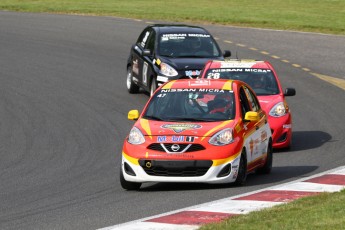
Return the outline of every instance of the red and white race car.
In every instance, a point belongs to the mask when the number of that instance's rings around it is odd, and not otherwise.
[[[290,110],[285,98],[287,96],[293,96],[297,93],[294,88],[286,88],[284,93],[277,74],[272,65],[267,61],[230,59],[225,61],[218,61],[216,60],[207,62],[201,74],[201,78],[208,79],[231,79],[243,81],[247,83],[252,88],[256,94],[262,107],[266,112],[268,116],[268,120],[272,131],[273,143],[274,148],[288,149],[291,145],[292,135],[292,118]]]
[[[128,114],[128,119],[136,121],[133,127],[124,142],[122,153],[122,161],[120,175],[121,184],[124,189],[131,190],[139,189],[144,182],[194,182],[217,183],[234,183],[240,185],[245,182],[247,173],[254,171],[262,173],[270,173],[272,166],[272,141],[271,132],[265,111],[261,109],[260,104],[255,94],[247,84],[241,81],[227,80],[184,79],[170,81],[161,86],[148,101],[140,116],[138,110],[131,110]]]

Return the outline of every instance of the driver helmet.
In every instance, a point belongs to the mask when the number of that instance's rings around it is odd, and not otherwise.
[[[190,48],[193,48],[191,49],[196,50],[200,48],[201,46],[201,39],[198,37],[194,37],[187,39],[189,40],[189,44]]]

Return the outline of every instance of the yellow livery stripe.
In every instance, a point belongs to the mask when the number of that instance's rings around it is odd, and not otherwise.
[[[235,159],[239,156],[241,152],[238,153],[230,157],[218,160],[213,160],[213,165],[211,166],[218,166],[229,162],[234,160]]]
[[[135,165],[139,165],[138,159],[128,156],[126,153],[122,152],[123,157],[128,161]]]
[[[232,122],[234,121],[232,120],[229,120],[225,121],[219,125],[210,130],[202,137],[201,142],[205,137],[209,136],[210,133],[214,132],[214,131],[219,129],[227,125]]]
[[[231,92],[232,88],[232,80],[230,80],[225,83],[224,84],[222,89],[225,90],[230,90]]]
[[[162,87],[162,89],[170,89],[176,80],[173,80],[169,82]]]
[[[145,131],[152,140],[152,135],[149,123],[149,121],[145,119],[140,119],[140,124]]]

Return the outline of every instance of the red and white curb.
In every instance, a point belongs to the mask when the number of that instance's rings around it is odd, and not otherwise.
[[[318,194],[322,192],[338,192],[345,188],[345,165],[338,168],[309,177],[301,179],[291,182],[240,195],[198,205],[146,218],[125,223],[104,228],[101,230],[113,230],[117,229],[136,230],[186,230],[197,229],[204,224],[218,222],[235,215],[244,214],[262,209],[289,202],[299,198]]]

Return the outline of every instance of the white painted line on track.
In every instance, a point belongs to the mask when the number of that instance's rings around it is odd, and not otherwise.
[[[283,185],[277,188],[271,189],[274,190],[294,191],[317,192],[315,193],[327,192],[337,192],[341,191],[344,187],[345,186],[335,185],[331,185],[314,183],[306,182],[298,182],[291,184],[287,185]]]
[[[263,201],[233,200],[229,199],[231,200],[220,202],[216,202],[211,204],[207,204],[197,208],[191,208],[191,211],[198,211],[217,212],[221,212],[235,214],[246,214],[253,211],[257,211],[262,209],[272,207],[278,204],[283,204],[283,202],[271,202]]]
[[[101,230],[113,230],[117,229],[134,230],[173,230],[191,230],[198,229],[202,224],[215,222],[224,219],[233,215],[245,214],[288,202],[301,197],[313,195],[322,192],[337,192],[345,188],[345,165],[331,170],[308,177],[303,178],[290,182],[254,191],[247,193],[202,204],[149,217],[125,223],[104,228]]]

